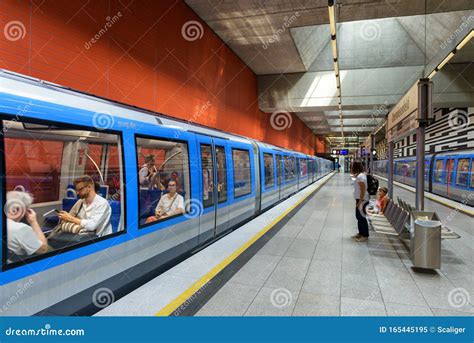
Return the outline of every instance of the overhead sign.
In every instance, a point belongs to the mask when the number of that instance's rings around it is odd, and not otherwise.
[[[333,149],[332,152],[333,155],[348,155],[348,149]]]
[[[388,115],[386,131],[387,133],[387,140],[392,141],[400,137],[409,133],[413,129],[417,128],[418,90],[418,80],[401,99]]]

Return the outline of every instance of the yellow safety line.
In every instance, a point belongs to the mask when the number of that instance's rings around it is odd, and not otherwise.
[[[197,281],[185,291],[154,315],[159,316],[169,316],[187,300],[233,261],[273,227],[279,222],[290,212],[321,187],[333,176],[335,172],[333,172],[327,176],[329,177],[321,183],[311,192],[306,195],[285,211],[243,245],[237,249],[230,255]]]
[[[431,200],[439,203],[446,206],[457,210],[471,216],[474,216],[474,211],[472,211],[468,209],[463,208],[464,204],[460,203],[459,202],[459,207],[457,207],[453,204],[448,203],[442,200],[435,197],[430,193],[425,191],[425,197]],[[411,186],[408,186],[396,181],[393,182],[398,186],[415,194],[416,190],[413,190]],[[376,175],[379,177],[384,180],[388,182],[388,179],[379,175]]]

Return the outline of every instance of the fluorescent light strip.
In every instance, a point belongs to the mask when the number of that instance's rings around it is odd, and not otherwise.
[[[463,48],[474,36],[474,30],[470,30],[472,31],[456,46],[456,50],[459,50]]]
[[[454,52],[450,52],[437,67],[436,69],[440,70],[441,69],[445,66],[454,55],[455,54]]]
[[[444,67],[455,54],[455,53],[463,48],[474,36],[474,30],[471,30],[469,34],[457,45],[455,49],[448,54],[429,75],[428,78],[431,79],[438,71]]]

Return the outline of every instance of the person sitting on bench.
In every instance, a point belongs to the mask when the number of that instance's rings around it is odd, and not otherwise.
[[[377,196],[377,200],[376,200],[374,208],[367,211],[370,214],[383,214],[388,202],[388,196],[387,198],[388,189],[385,187],[381,187],[378,189]]]

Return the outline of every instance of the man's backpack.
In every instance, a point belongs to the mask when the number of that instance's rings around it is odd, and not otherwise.
[[[379,183],[378,181],[373,175],[367,174],[367,190],[370,196],[371,195],[376,195],[379,187]]]

